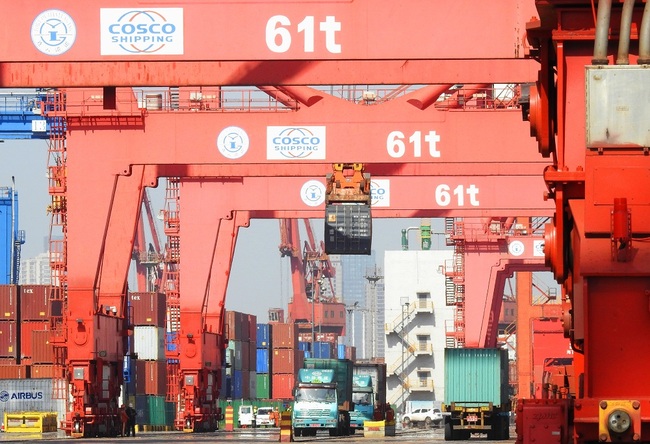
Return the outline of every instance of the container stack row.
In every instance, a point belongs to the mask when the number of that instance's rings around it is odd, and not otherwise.
[[[299,337],[298,326],[293,323],[272,323],[271,326],[271,345],[270,352],[271,356],[270,361],[271,375],[271,399],[280,400],[290,400],[293,396],[293,390],[295,383],[295,379],[298,369],[302,368],[305,355],[304,351],[299,348]]]
[[[168,381],[168,365],[166,357],[166,298],[163,293],[153,292],[134,292],[128,294],[129,317],[133,326],[133,332],[128,345],[128,352],[124,362],[124,384],[123,395],[124,403],[132,403],[137,412],[136,423],[140,426],[173,426],[175,417],[176,403],[166,402],[166,397]]]
[[[61,306],[55,304],[50,300],[49,285],[0,285],[0,383],[4,396],[0,404],[0,418],[6,413],[25,411],[51,411],[57,413],[59,422],[63,420],[66,412],[65,399],[57,399],[54,393],[67,393],[66,382],[55,374],[54,351],[51,341],[50,320],[52,315],[61,316]]]
[[[220,398],[227,399],[255,399],[257,395],[257,380],[256,376],[257,356],[256,352],[257,320],[256,316],[235,311],[226,311],[226,329],[225,334],[228,341],[225,357],[225,367],[222,372],[222,383],[220,393]]]

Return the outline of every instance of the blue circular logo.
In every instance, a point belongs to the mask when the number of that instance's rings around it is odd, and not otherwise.
[[[41,52],[48,55],[59,55],[64,53],[72,47],[75,41],[77,32],[75,23],[71,16],[61,10],[52,9],[43,12],[36,17],[33,22],[31,28],[31,38],[34,45]]]
[[[10,396],[8,392],[4,390],[3,390],[1,391],[0,392],[0,401],[2,402],[6,402],[9,400]]]
[[[325,186],[320,182],[315,180],[311,180],[302,185],[301,192],[301,197],[304,203],[308,205],[313,207],[321,205],[325,199]]]

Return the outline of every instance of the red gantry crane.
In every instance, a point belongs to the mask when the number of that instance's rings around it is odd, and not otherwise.
[[[407,9],[388,1],[362,0],[349,3],[169,3],[164,7],[122,8],[63,0],[55,5],[1,1],[0,41],[12,42],[0,57],[0,87],[56,87],[47,111],[50,121],[64,122],[51,148],[50,189],[57,218],[52,223],[66,233],[52,260],[58,275],[52,298],[66,303],[60,347],[67,353],[64,363],[72,401],[67,426],[73,436],[114,435],[123,351],[126,282],[144,189],[156,186],[160,177],[175,177],[183,204],[183,220],[176,239],[183,266],[177,286],[181,326],[179,333],[179,383],[181,428],[190,431],[214,429],[218,412],[216,408],[223,347],[223,307],[237,231],[253,218],[322,218],[324,207],[308,205],[301,191],[307,180],[321,180],[334,163],[364,165],[384,199],[372,206],[372,217],[468,217],[549,216],[554,207],[540,198],[545,186],[539,175],[549,163],[536,153],[517,105],[507,107],[480,96],[483,107],[431,106],[455,84],[484,85],[534,82],[538,64],[524,55],[525,21],[536,14],[533,3],[506,0],[498,6],[466,0],[413,0]],[[346,100],[332,93],[334,85],[367,85],[359,96]],[[238,44],[206,45],[204,29],[218,30],[214,40]],[[449,16],[464,16],[464,27],[453,26]],[[134,38],[133,29],[143,29],[149,43]],[[486,22],[494,32],[484,46]],[[264,93],[264,106],[251,91]],[[385,89],[381,85],[421,85]]]

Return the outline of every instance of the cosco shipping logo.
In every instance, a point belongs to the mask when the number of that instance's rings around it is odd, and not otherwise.
[[[183,34],[183,8],[134,9],[115,8],[102,8],[100,12],[101,44],[101,55],[176,55],[183,54],[184,47]]]
[[[269,126],[267,129],[267,160],[322,160],[326,159],[326,130],[324,126],[289,127],[284,126]]]
[[[0,402],[8,402],[12,400],[43,400],[44,396],[42,391],[29,392],[14,392],[10,393],[4,390],[0,391]]]

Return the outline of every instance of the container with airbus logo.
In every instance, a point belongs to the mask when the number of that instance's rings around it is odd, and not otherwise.
[[[49,378],[43,379],[22,379],[3,379],[0,388],[0,418],[4,418],[4,413],[29,412],[57,412],[58,424],[65,419],[66,410],[65,399],[52,399],[53,388],[53,384],[59,384],[62,390],[67,390],[67,382],[60,380],[53,380]]]

